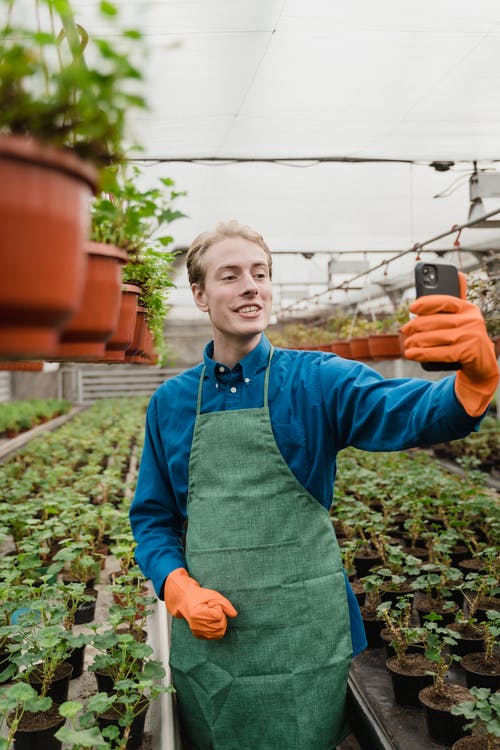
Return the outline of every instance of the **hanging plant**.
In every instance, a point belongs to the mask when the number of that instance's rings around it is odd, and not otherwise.
[[[123,269],[123,281],[141,287],[137,305],[145,308],[148,326],[153,336],[155,347],[161,361],[165,359],[164,323],[168,309],[167,300],[168,290],[173,287],[172,270],[175,255],[165,249],[174,241],[171,235],[161,233],[170,223],[186,215],[174,208],[174,202],[186,193],[176,191],[171,178],[159,178],[160,187],[140,188],[139,183],[142,175],[137,167],[125,168],[107,169],[103,186],[104,190],[92,203],[92,220],[91,237],[93,241],[115,245],[128,254],[129,260]]]
[[[137,29],[119,29],[117,8],[110,2],[98,3],[100,16],[112,24],[112,34],[108,39],[101,37],[90,38],[86,30],[77,24],[70,0],[35,0],[31,13],[26,11],[26,3],[18,0],[1,0],[7,11],[6,20],[1,30],[0,53],[0,133],[33,137],[45,144],[66,148],[99,167],[123,158],[126,117],[131,108],[145,108],[145,102],[138,86],[143,74],[132,62],[141,34]]]
[[[9,359],[48,359],[57,352],[59,331],[77,310],[83,293],[86,258],[82,246],[88,232],[89,214],[83,209],[97,189],[100,171],[104,165],[121,161],[126,150],[125,140],[126,116],[132,108],[146,106],[138,88],[142,75],[133,63],[134,49],[140,39],[139,31],[117,29],[115,7],[106,1],[99,4],[100,14],[114,25],[112,36],[93,39],[76,22],[69,0],[35,0],[30,11],[21,0],[0,0],[5,11],[5,20],[0,29],[0,241],[2,248],[2,275],[0,281],[0,356]]]

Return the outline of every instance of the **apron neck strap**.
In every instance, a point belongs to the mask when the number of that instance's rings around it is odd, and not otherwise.
[[[264,407],[267,408],[268,406],[268,395],[270,371],[271,360],[274,353],[274,348],[271,344],[268,361],[266,368],[264,384]],[[199,416],[201,412],[202,391],[204,379],[206,371],[206,366],[204,365],[201,372],[198,388],[197,404],[196,411],[196,415]]]

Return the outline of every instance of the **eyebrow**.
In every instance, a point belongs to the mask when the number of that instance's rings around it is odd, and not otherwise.
[[[220,273],[229,270],[237,270],[242,267],[237,264],[227,264],[216,269],[216,273]],[[252,269],[260,267],[269,268],[268,264],[264,261],[260,262],[253,263],[251,267]]]

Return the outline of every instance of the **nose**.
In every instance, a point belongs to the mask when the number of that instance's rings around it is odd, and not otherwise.
[[[254,296],[258,294],[258,287],[254,278],[251,273],[247,273],[249,274],[245,274],[243,281],[242,292],[243,295]]]

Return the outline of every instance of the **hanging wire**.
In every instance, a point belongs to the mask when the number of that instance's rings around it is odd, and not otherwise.
[[[489,218],[500,213],[500,208],[484,214],[479,218],[459,225],[455,225],[449,230],[417,244],[407,249],[388,259],[384,259],[379,263],[366,271],[361,272],[344,281],[337,285],[330,286],[325,290],[314,295],[296,301],[287,307],[277,311],[277,315],[285,311],[294,309],[298,304],[310,302],[336,290],[343,290],[347,293],[351,284],[359,279],[364,277],[382,268],[387,269],[387,265],[413,252],[417,251],[418,259],[420,251],[426,246],[457,232],[461,232],[463,229],[474,226],[479,222],[483,222]]]

